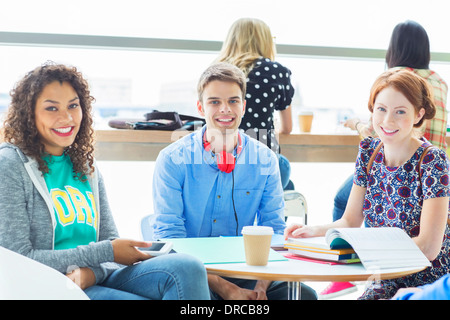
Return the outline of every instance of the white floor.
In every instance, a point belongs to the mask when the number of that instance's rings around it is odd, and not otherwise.
[[[140,226],[140,219],[153,211],[152,198],[152,184],[153,162],[124,162],[100,161],[99,166],[106,183],[110,205],[121,237],[133,239],[141,239]],[[345,179],[353,173],[354,163],[291,163],[292,171],[291,178],[295,185],[295,189],[305,196],[308,206],[308,224],[312,225],[331,222],[332,216],[333,200],[336,192]],[[360,296],[365,284],[360,283],[356,292],[335,299],[355,299]],[[313,288],[319,293],[330,283],[319,282],[307,282]]]

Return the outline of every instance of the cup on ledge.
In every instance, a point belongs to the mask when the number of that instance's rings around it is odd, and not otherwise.
[[[300,132],[307,133],[311,132],[311,128],[313,119],[313,112],[307,111],[301,111],[298,116],[299,122],[299,126]]]
[[[242,231],[244,241],[245,255],[247,264],[253,266],[267,266],[273,232],[273,228],[265,226],[245,226]]]

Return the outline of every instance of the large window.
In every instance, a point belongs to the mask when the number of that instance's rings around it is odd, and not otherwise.
[[[96,125],[103,128],[109,117],[114,116],[139,116],[153,108],[164,110],[177,110],[182,113],[194,113],[196,100],[196,80],[202,71],[214,58],[214,54],[116,50],[69,48],[7,46],[0,48],[0,59],[6,72],[0,72],[0,90],[4,97],[18,80],[29,70],[49,60],[76,66],[81,70],[91,85],[91,94],[95,97]],[[0,96],[0,107],[2,101]]]
[[[427,2],[416,0],[376,1],[344,0],[340,1],[328,0],[309,1],[299,0],[273,0],[222,1],[200,0],[187,1],[177,0],[160,1],[138,0],[121,1],[111,0],[81,0],[63,5],[58,0],[17,0],[3,4],[0,13],[0,32],[17,32],[35,34],[59,34],[110,37],[172,39],[212,41],[220,45],[233,21],[244,16],[256,17],[268,22],[278,45],[352,48],[378,51],[386,50],[393,27],[399,22],[408,19],[416,20],[426,28],[429,34],[432,52],[449,53],[441,56],[450,63],[450,43],[445,30],[450,30],[450,21],[446,15],[450,6],[446,0],[431,0]],[[184,113],[194,113],[195,83],[200,73],[215,57],[218,52],[192,49],[188,51],[150,48],[137,50],[124,47],[119,44],[120,49],[111,49],[93,46],[76,46],[53,44],[32,46],[2,43],[0,36],[0,107],[4,105],[5,97],[16,81],[27,71],[48,60],[52,60],[77,66],[90,81],[93,95],[97,98],[96,107],[101,116],[115,114],[104,110],[122,109],[130,111],[151,108],[177,110]],[[297,93],[293,107],[339,109],[338,113],[366,113],[365,107],[369,88],[373,80],[385,68],[382,55],[377,58],[359,58],[288,55],[281,51],[277,59],[291,69]],[[446,79],[450,79],[449,64],[433,63],[432,67]]]
[[[450,52],[450,46],[446,33],[450,28],[448,16],[449,3],[445,0],[380,0],[376,1],[354,0],[278,0],[230,0],[226,1],[208,0],[193,0],[189,1],[177,0],[156,1],[152,0],[94,0],[80,0],[62,4],[59,0],[16,0],[2,3],[0,13],[0,31],[8,31],[100,35],[153,38],[196,39],[222,41],[231,23],[238,18],[247,16],[261,18],[269,24],[279,43],[327,46],[385,49],[392,29],[398,22],[408,19],[416,20],[426,28],[430,35],[433,51],[442,52]]]

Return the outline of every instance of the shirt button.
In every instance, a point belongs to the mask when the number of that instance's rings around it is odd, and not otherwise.
[[[216,197],[219,199],[222,197],[219,195]]]
[[[216,223],[216,221],[218,220],[214,219],[213,222]]]
[[[248,195],[251,193],[248,191],[245,193]]]

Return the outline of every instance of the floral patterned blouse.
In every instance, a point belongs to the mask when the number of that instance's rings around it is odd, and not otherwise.
[[[426,139],[422,138],[423,143],[409,160],[399,167],[389,167],[384,164],[384,146],[380,149],[372,165],[369,176],[366,172],[369,160],[375,149],[381,141],[377,138],[369,137],[361,142],[357,159],[354,180],[355,184],[367,189],[364,202],[363,211],[365,222],[368,227],[400,227],[411,237],[417,237],[420,231],[420,220],[423,202],[424,200],[437,197],[449,197],[450,193],[449,176],[449,161],[445,152],[437,148],[431,148],[423,159],[421,167],[421,181],[419,181],[419,170],[418,165],[422,154],[427,146],[431,145]],[[432,266],[414,275],[388,281],[385,283],[403,282],[405,286],[416,286],[433,282],[442,276],[450,272],[450,258],[449,254],[450,236],[450,230],[447,225],[441,250],[437,258],[431,262]]]

